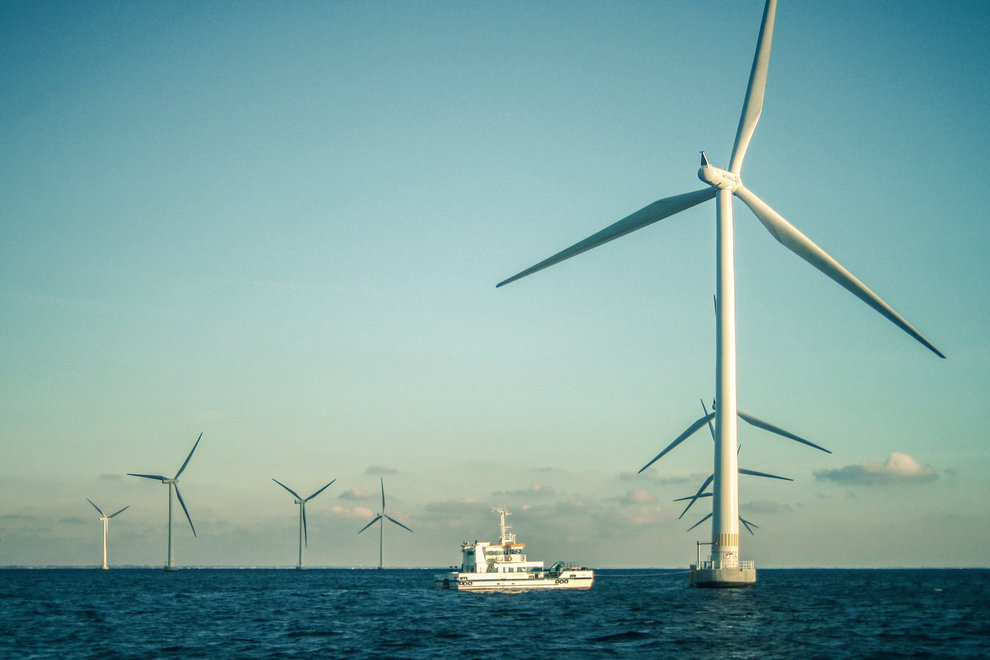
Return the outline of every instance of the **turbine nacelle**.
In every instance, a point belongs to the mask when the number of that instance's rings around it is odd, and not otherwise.
[[[733,192],[743,185],[739,175],[724,169],[716,167],[710,164],[704,152],[701,152],[701,166],[698,171],[698,176],[700,180],[718,189],[725,189]]]

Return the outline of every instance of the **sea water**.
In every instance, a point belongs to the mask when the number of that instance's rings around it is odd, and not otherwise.
[[[666,658],[990,658],[990,570],[761,570],[754,587],[728,590],[691,589],[685,571],[643,570],[598,570],[594,587],[586,591],[537,591],[518,593],[467,593],[433,589],[433,570],[257,569],[185,569],[170,574],[160,569],[0,569],[0,657],[194,658],[351,657],[420,658],[652,657]]]

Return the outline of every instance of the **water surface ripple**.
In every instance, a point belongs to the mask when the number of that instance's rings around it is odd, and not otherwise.
[[[418,658],[459,655],[467,658],[544,657],[809,658],[990,658],[990,570],[761,570],[757,586],[740,590],[687,589],[685,572],[653,570],[599,570],[591,591],[476,594],[433,590],[431,570],[349,570],[341,569],[279,570],[189,569],[170,574],[157,569],[0,569],[0,657],[201,658],[346,657]]]

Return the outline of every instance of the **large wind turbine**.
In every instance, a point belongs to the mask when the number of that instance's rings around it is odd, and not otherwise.
[[[657,201],[564,250],[498,284],[499,287],[711,199],[716,198],[716,297],[717,305],[716,350],[716,441],[714,465],[711,561],[699,567],[696,577],[697,586],[737,586],[756,582],[755,564],[739,561],[736,359],[734,255],[732,200],[735,195],[748,206],[775,239],[852,293],[940,357],[945,356],[918,331],[858,279],[743,185],[741,173],[744,158],[761,113],[767,76],[776,6],[776,0],[767,0],[748,86],[728,169],[714,167],[703,153],[698,176],[708,187]]]
[[[160,475],[155,475],[128,473],[129,476],[133,476],[157,480],[169,486],[168,531],[168,544],[167,563],[164,570],[171,571],[176,570],[173,559],[172,542],[172,492],[174,491],[189,523],[195,538],[196,532],[190,516],[179,491],[178,486],[178,480],[180,475],[184,471],[201,439],[203,433],[200,433],[199,437],[182,465],[174,477],[170,478]]]
[[[108,570],[107,555],[108,527],[108,521],[121,513],[129,507],[129,505],[108,516],[91,500],[87,498],[87,501],[97,510],[100,515],[100,519],[102,522],[103,532],[102,541],[103,539],[102,570]]]
[[[328,487],[335,482],[335,479],[330,482],[307,498],[303,498],[293,490],[273,477],[273,481],[283,488],[295,497],[295,503],[299,505],[299,545],[297,570],[303,570],[303,549],[304,543],[308,548],[308,536],[305,511],[305,504],[316,497]]]
[[[383,570],[383,535],[384,521],[387,519],[400,527],[412,533],[414,531],[385,513],[385,497],[384,492],[383,479],[380,478],[381,484],[381,497],[382,505],[381,512],[356,534],[361,533],[378,521],[380,528],[380,548],[378,569]]]

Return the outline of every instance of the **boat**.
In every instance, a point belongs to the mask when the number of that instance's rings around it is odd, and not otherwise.
[[[594,570],[567,564],[559,560],[546,570],[543,561],[529,561],[524,553],[525,544],[517,541],[505,519],[512,514],[502,507],[491,509],[500,516],[500,539],[497,544],[484,541],[465,542],[462,546],[462,563],[460,569],[436,575],[434,581],[436,588],[463,591],[520,591],[536,589],[591,589],[594,579]]]

